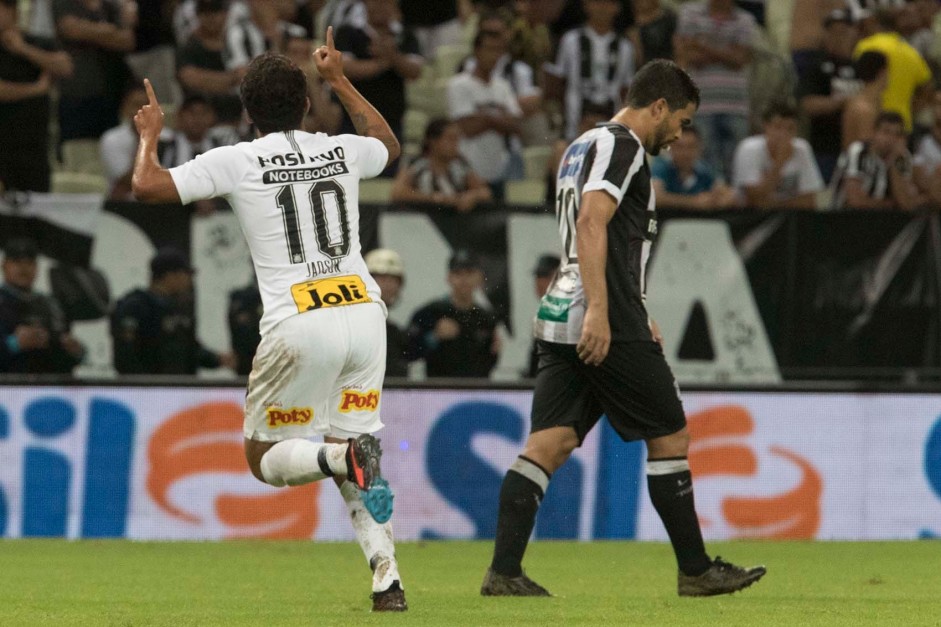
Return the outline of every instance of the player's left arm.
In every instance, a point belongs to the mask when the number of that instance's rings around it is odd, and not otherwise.
[[[159,161],[157,150],[159,137],[163,127],[163,113],[149,80],[144,80],[149,103],[141,108],[135,116],[134,121],[140,137],[132,178],[132,189],[135,197],[141,202],[173,204],[181,202],[181,198],[171,175],[168,170],[162,167]]]
[[[576,225],[576,242],[580,273],[586,300],[586,307],[581,336],[576,348],[579,357],[588,365],[600,365],[607,355],[611,340],[610,324],[608,314],[608,297],[605,270],[607,259],[607,225],[613,217],[617,207],[617,200],[606,191],[594,190],[583,193]]]

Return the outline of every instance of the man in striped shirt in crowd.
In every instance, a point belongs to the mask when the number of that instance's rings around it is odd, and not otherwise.
[[[907,137],[902,116],[895,112],[883,111],[877,118],[871,140],[853,142],[840,157],[832,184],[832,209],[866,209],[913,210],[925,201],[913,183],[913,172],[912,157],[907,148]]]
[[[758,31],[758,26],[750,14],[734,6],[733,0],[702,0],[683,4],[678,13],[676,60],[686,68],[702,92],[702,103],[698,111],[697,127],[702,134],[705,160],[716,168],[718,176],[730,181],[730,169],[737,144],[748,135],[749,127],[748,77],[744,71],[752,56],[753,41]]]

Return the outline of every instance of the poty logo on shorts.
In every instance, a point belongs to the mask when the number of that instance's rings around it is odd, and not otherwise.
[[[313,409],[308,407],[300,408],[294,408],[284,409],[268,408],[266,411],[268,418],[268,427],[275,428],[285,426],[295,426],[308,424],[312,420],[313,414]]]
[[[354,390],[344,390],[343,395],[339,407],[340,412],[361,411],[375,411],[378,407],[380,394],[378,390],[370,390],[364,393]]]

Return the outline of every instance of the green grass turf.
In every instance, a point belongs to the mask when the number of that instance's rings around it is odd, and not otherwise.
[[[692,600],[675,596],[676,574],[670,546],[657,543],[598,542],[590,543],[536,542],[530,547],[526,563],[529,574],[557,596],[550,599],[481,598],[477,592],[492,548],[489,542],[402,543],[397,548],[411,608],[407,615],[370,615],[369,572],[357,545],[299,542],[145,543],[113,541],[9,540],[0,542],[0,625],[186,626],[193,625],[251,626],[396,624],[445,626],[456,625],[780,625],[941,625],[941,542],[863,543],[741,542],[712,543],[709,549],[738,564],[766,563],[770,573],[751,589],[729,596]]]

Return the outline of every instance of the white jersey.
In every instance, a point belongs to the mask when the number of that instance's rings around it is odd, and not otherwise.
[[[362,257],[359,236],[359,179],[376,177],[386,166],[389,151],[379,140],[352,135],[331,136],[298,131],[275,132],[250,142],[215,148],[178,167],[169,170],[183,204],[215,197],[224,197],[236,213],[251,252],[264,308],[260,329],[263,336],[282,320],[299,313],[330,307],[380,301],[380,289],[371,276]]]

